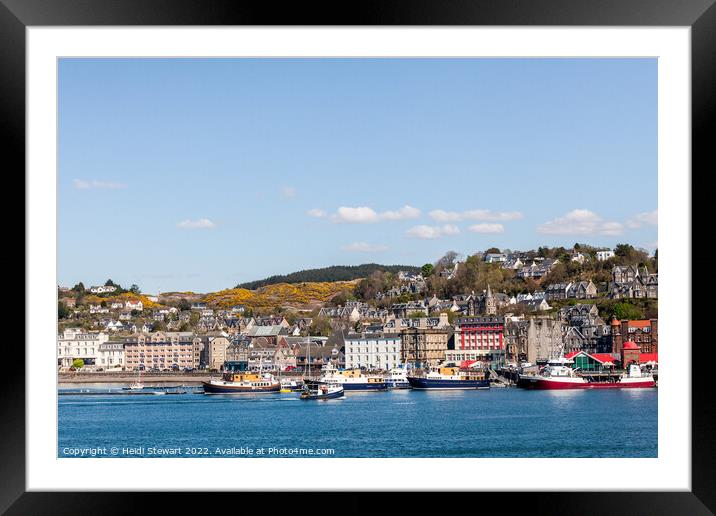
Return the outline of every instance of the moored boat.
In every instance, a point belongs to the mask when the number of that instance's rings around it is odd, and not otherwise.
[[[299,380],[283,379],[280,382],[280,392],[285,393],[296,392],[300,392],[304,389],[304,385],[302,381]]]
[[[345,391],[385,391],[388,387],[384,378],[376,375],[364,375],[359,369],[343,370],[338,370],[329,365],[324,368],[320,381],[324,383],[341,385]]]
[[[571,368],[572,361],[563,357],[550,360],[539,374],[520,374],[517,386],[525,389],[548,390],[581,389],[647,388],[655,388],[655,381],[651,374],[643,372],[637,364],[630,364],[629,369],[624,372],[595,373],[587,372],[580,373]]]
[[[407,370],[403,367],[398,367],[390,370],[386,376],[385,379],[388,389],[407,389],[411,388],[410,384],[407,379]]]
[[[416,374],[407,376],[407,380],[412,388],[420,390],[485,389],[489,389],[490,385],[489,380],[483,370],[461,369],[455,366],[437,366],[426,373],[421,375]]]
[[[268,393],[279,392],[281,385],[279,381],[269,374],[243,373],[228,372],[223,375],[221,379],[213,379],[208,382],[202,382],[203,389],[205,394],[239,394]]]
[[[300,395],[300,399],[307,400],[332,399],[342,397],[344,394],[344,387],[338,384],[330,384],[318,382],[306,386]]]

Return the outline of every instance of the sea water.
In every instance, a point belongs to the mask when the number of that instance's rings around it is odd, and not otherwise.
[[[207,395],[196,393],[150,396],[58,396],[58,457],[109,456],[118,457],[343,457],[657,457],[657,389],[530,391],[514,388],[495,388],[488,390],[447,391],[398,390],[385,392],[348,393],[340,400],[300,401],[298,393],[243,395]]]

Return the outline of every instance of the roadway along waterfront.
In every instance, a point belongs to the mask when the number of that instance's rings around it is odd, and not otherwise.
[[[657,457],[657,411],[658,391],[653,389],[542,391],[527,391],[514,388],[467,391],[426,391],[400,390],[384,392],[348,393],[343,399],[315,402],[298,400],[298,393],[259,395],[209,395],[188,393],[169,396],[58,396],[59,457],[229,457],[250,456],[283,457],[327,456],[344,457]],[[80,388],[121,388],[127,384],[83,384]],[[77,384],[60,384],[60,389],[78,389]]]

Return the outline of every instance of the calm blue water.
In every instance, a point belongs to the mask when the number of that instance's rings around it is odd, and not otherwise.
[[[251,448],[254,458],[262,447],[266,457],[299,457],[299,448],[306,450],[332,449],[334,457],[657,457],[657,390],[526,391],[514,388],[496,388],[488,391],[430,392],[409,390],[371,393],[349,393],[342,399],[316,402],[299,400],[297,393],[247,397],[196,394],[138,397],[108,396],[59,396],[59,457],[77,456],[81,449],[99,449],[98,456],[111,456],[111,448],[116,448],[118,457],[129,457],[129,447],[139,456],[177,456],[151,454],[149,449],[174,450],[181,456],[237,457]]]

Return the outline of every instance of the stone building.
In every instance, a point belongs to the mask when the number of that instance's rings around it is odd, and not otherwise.
[[[550,317],[534,317],[530,319],[527,329],[526,342],[526,348],[527,362],[534,364],[540,361],[545,361],[551,357],[558,355],[562,349],[562,323]]]
[[[200,351],[200,364],[205,366],[209,369],[218,371],[223,369],[224,364],[227,359],[227,350],[230,344],[229,338],[224,333],[213,333],[200,336],[204,348]]]
[[[611,353],[612,349],[610,328],[600,316],[596,305],[590,304],[578,304],[562,308],[559,312],[559,318],[563,324],[564,353],[583,351],[590,354],[599,353]]]
[[[632,265],[628,266],[614,266],[612,270],[612,279],[608,286],[609,297],[616,299],[625,298],[650,298],[654,299],[658,298],[658,273],[649,274],[647,267],[639,267]]]
[[[409,364],[413,367],[421,368],[436,365],[445,360],[445,354],[448,349],[448,345],[452,332],[450,327],[432,327],[428,326],[428,318],[420,318],[417,325],[401,329],[400,333],[401,347],[401,351],[400,358],[402,363]]]
[[[488,283],[487,290],[477,296],[473,291],[472,294],[456,296],[453,298],[459,308],[465,316],[472,317],[482,314],[489,315],[496,315],[497,311],[498,300],[492,293],[490,285]]]
[[[638,320],[623,320],[619,321],[615,319],[611,322],[612,353],[621,353],[624,343],[628,341],[632,341],[640,348],[640,352],[648,354],[654,353],[658,353],[658,319]]]
[[[507,361],[516,363],[527,362],[534,364],[538,361],[545,361],[551,357],[560,354],[562,347],[562,324],[559,320],[549,316],[537,316],[525,319],[521,318],[507,318],[505,325],[505,344]]]

